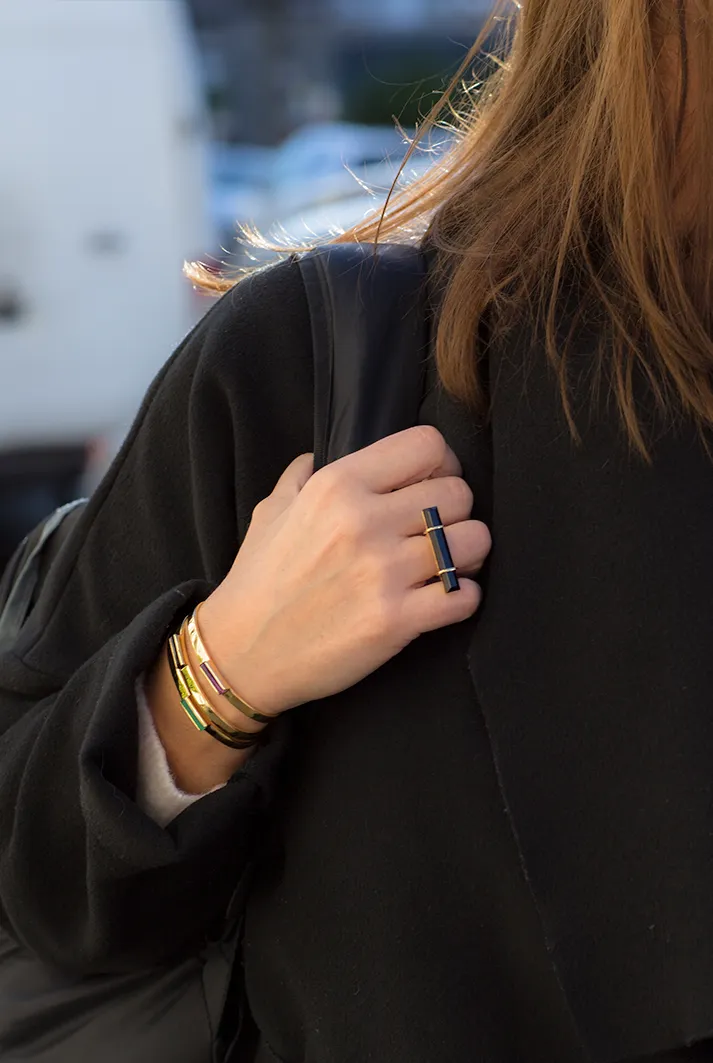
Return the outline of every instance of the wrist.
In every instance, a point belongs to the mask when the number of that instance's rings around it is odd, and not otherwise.
[[[211,706],[231,726],[248,733],[260,734],[269,724],[253,719],[229,703],[227,699],[216,692],[210,683],[205,680],[200,667],[200,661],[192,645],[186,640],[186,651],[190,665],[194,673],[199,680],[203,696]]]
[[[220,713],[240,728],[257,732],[270,724],[251,718],[251,711],[261,716],[274,718],[293,706],[281,695],[275,675],[267,670],[252,647],[247,618],[242,616],[239,624],[222,610],[220,601],[212,596],[199,607],[200,630],[205,649],[222,680],[246,707],[244,711],[230,703],[231,700],[211,690],[211,703],[220,702]],[[191,647],[192,661],[198,664],[194,647]],[[241,636],[241,630],[247,633]]]
[[[144,688],[156,731],[163,747],[172,774],[180,789],[189,794],[203,794],[227,782],[251,757],[253,749],[232,750],[217,742],[208,734],[199,732],[189,720],[182,708],[170,671],[167,648],[164,647],[153,667],[147,675]]]

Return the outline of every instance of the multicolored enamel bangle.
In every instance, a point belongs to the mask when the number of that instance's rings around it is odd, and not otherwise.
[[[201,671],[217,694],[224,697],[232,707],[236,709],[252,720],[261,723],[273,723],[274,717],[260,713],[245,701],[225,682],[210,656],[201,635],[198,618],[201,606],[199,605],[187,622],[187,632],[193,649],[200,663]]]
[[[197,729],[206,733],[228,747],[235,749],[247,749],[266,741],[267,733],[263,731],[254,733],[241,731],[232,727],[216,713],[204,697],[189,663],[185,650],[185,630],[186,620],[179,631],[171,636],[168,641],[168,656],[171,673],[179,695],[182,706],[191,722]]]
[[[227,739],[237,748],[247,747],[264,742],[269,737],[267,732],[264,728],[257,732],[244,731],[231,725],[216,711],[208,700],[200,685],[200,681],[191,668],[186,642],[188,618],[186,618],[178,633],[178,646],[182,660],[184,664],[182,674],[187,681],[190,676],[190,683],[189,688],[194,706],[198,706],[210,727]]]
[[[185,683],[178,659],[178,653],[177,636],[173,635],[169,640],[168,649],[169,663],[173,679],[178,691],[182,706],[192,724],[200,731],[207,733],[212,737],[231,748],[248,748],[248,744],[241,742],[238,746],[219,730],[213,727],[200,711]]]
[[[437,507],[431,507],[422,511],[425,527],[425,534],[428,538],[432,547],[437,567],[438,573],[446,593],[450,593],[460,589],[460,585],[456,574],[456,570],[450,550],[443,524]]]

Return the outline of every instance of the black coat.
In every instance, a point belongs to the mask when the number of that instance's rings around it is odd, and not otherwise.
[[[259,1063],[586,1063],[650,1055],[713,1036],[713,471],[692,429],[659,434],[651,468],[629,453],[613,414],[582,416],[583,444],[572,443],[540,342],[526,329],[489,360],[494,414],[487,429],[445,394],[432,375],[421,421],[438,426],[458,454],[495,541],[482,612],[477,620],[424,637],[377,673],[342,695],[296,710],[277,725],[273,739],[225,789],[201,800],[162,830],[135,806],[137,728],[134,683],[156,656],[171,623],[219,582],[231,563],[256,505],[294,456],[312,449],[312,364],[308,313],[298,269],[287,263],[244,283],[222,300],[184,343],[154,383],[124,449],[83,515],[70,553],[52,574],[51,604],[34,614],[20,646],[0,658],[0,893],[2,924],[19,944],[70,975],[122,971],[135,974],[199,951],[254,857],[244,936],[245,985],[260,1039]],[[585,366],[595,338],[581,332],[574,366]]]

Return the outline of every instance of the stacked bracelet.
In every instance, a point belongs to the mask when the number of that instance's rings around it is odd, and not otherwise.
[[[201,671],[218,695],[224,697],[232,707],[236,709],[252,720],[262,723],[270,723],[275,718],[258,712],[238,695],[223,679],[208,653],[199,628],[198,617],[201,606],[199,605],[192,616],[188,620],[186,629],[193,649],[200,663]]]
[[[246,732],[233,727],[216,712],[204,696],[188,659],[185,640],[190,618],[186,618],[178,631],[171,635],[168,641],[168,657],[171,673],[180,698],[182,707],[193,724],[197,729],[208,734],[223,744],[234,749],[246,749],[265,742],[268,732]]]

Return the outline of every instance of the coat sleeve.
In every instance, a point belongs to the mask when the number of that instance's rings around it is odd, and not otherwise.
[[[37,604],[14,643],[0,647],[0,923],[9,934],[48,963],[78,973],[122,971],[167,960],[200,948],[221,918],[254,850],[288,738],[289,720],[276,724],[273,738],[225,788],[205,797],[162,830],[136,806],[137,758],[136,680],[155,659],[174,620],[211,591],[229,569],[257,502],[269,493],[288,462],[312,448],[312,366],[309,315],[297,265],[289,261],[253,276],[223,297],[178,349],[151,386],[125,445],[55,561]]]

